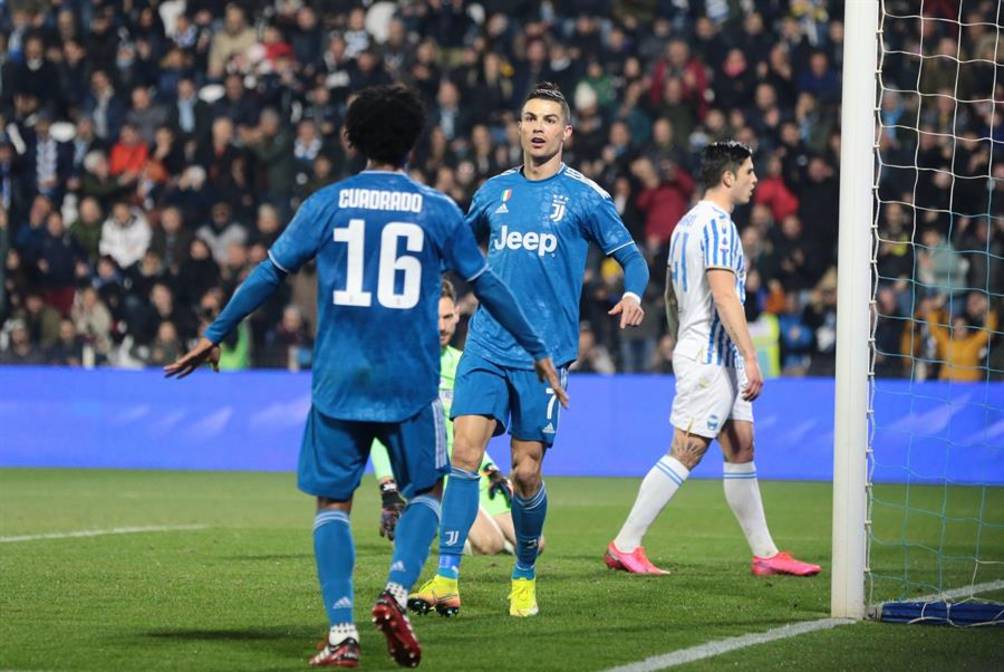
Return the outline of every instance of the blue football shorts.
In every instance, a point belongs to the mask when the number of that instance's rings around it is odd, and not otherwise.
[[[445,418],[441,402],[438,398],[412,417],[402,422],[386,423],[338,420],[325,416],[313,404],[309,413],[299,456],[298,487],[305,493],[338,501],[348,501],[360,483],[374,439],[380,440],[387,448],[396,482],[403,496],[409,499],[430,489],[449,472]]]
[[[492,417],[497,421],[496,436],[505,432],[508,425],[510,435],[518,440],[543,442],[548,448],[552,445],[558,428],[560,405],[554,392],[546,383],[539,380],[534,370],[504,367],[477,355],[464,351],[458,366],[450,419],[465,415],[479,415]],[[567,366],[558,370],[562,385],[567,387]]]

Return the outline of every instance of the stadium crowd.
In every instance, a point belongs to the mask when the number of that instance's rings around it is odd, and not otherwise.
[[[607,189],[653,268],[643,327],[619,332],[605,313],[620,295],[619,267],[597,253],[589,260],[581,310],[579,371],[669,372],[673,345],[662,317],[667,242],[677,221],[700,195],[695,158],[706,142],[734,137],[755,147],[760,181],[752,204],[735,212],[748,263],[746,311],[766,375],[833,375],[836,328],[836,256],[843,7],[839,0],[550,0],[413,0],[395,3],[345,0],[109,0],[7,0],[0,7],[0,363],[137,366],[165,364],[183,352],[275,240],[300,202],[320,187],[362,169],[361,159],[340,137],[343,116],[352,90],[400,79],[425,96],[431,124],[410,165],[415,177],[451,195],[464,209],[483,180],[522,161],[514,114],[531,84],[547,79],[560,85],[573,103],[575,130],[565,160]],[[1004,58],[992,0],[966,0],[960,30],[958,0],[927,0],[928,21],[894,20],[888,24],[883,76],[876,339],[876,370],[880,375],[976,379],[1004,374],[1004,347],[994,333],[1004,294],[1004,163],[992,163],[991,143],[1004,141],[1004,77],[994,76]],[[307,267],[226,342],[221,367],[309,368],[317,301],[314,275]],[[909,16],[912,2],[887,0],[889,10]],[[469,292],[460,302],[468,316],[475,306]]]

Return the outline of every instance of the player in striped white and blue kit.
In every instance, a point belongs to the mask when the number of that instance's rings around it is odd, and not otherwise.
[[[387,446],[397,483],[409,501],[400,518],[386,587],[372,608],[373,620],[386,637],[390,654],[403,666],[415,667],[422,651],[405,613],[407,594],[420,572],[439,524],[442,478],[448,471],[444,415],[438,396],[440,352],[437,329],[442,267],[453,269],[468,281],[483,305],[528,353],[534,372],[556,389],[560,381],[544,343],[519,308],[511,292],[488,267],[461,212],[449,198],[412,180],[401,170],[425,123],[422,101],[414,91],[399,85],[364,89],[349,107],[345,123],[348,141],[368,158],[366,171],[320,190],[305,201],[264,260],[240,287],[194,349],[165,370],[168,375],[186,376],[204,361],[218,362],[218,343],[277,288],[285,276],[316,256],[318,273],[318,327],[314,354],[312,402],[300,452],[298,480],[300,489],[318,499],[313,535],[318,578],[331,629],[320,652],[309,661],[315,666],[355,667],[359,660],[359,637],[354,623],[352,574],[355,554],[349,523],[353,494],[359,484],[374,438]]]
[[[649,277],[648,267],[623,224],[609,195],[599,186],[562,162],[562,145],[573,133],[566,99],[554,85],[538,84],[524,102],[518,123],[525,164],[488,180],[476,193],[466,219],[471,229],[488,234],[488,263],[504,279],[539,326],[564,379],[567,368],[578,356],[579,305],[588,246],[592,241],[624,267],[624,295],[609,313],[620,316],[620,328],[639,325],[645,315],[639,303]],[[409,599],[409,607],[423,613],[435,608],[442,616],[459,612],[458,574],[465,540],[478,512],[478,468],[490,438],[508,429],[511,436],[513,497],[512,516],[517,540],[509,614],[520,617],[536,615],[535,565],[547,507],[547,492],[541,477],[541,462],[558,429],[557,387],[541,384],[531,372],[531,356],[492,315],[480,309],[472,320],[464,353],[459,365],[451,415],[454,419],[453,467],[444,497],[438,573]]]
[[[726,497],[753,551],[752,570],[755,575],[788,574],[807,576],[820,572],[820,566],[802,562],[777,549],[766,524],[754,463],[753,402],[764,384],[742,306],[745,299],[746,266],[740,236],[730,214],[736,205],[748,203],[757,183],[750,148],[737,142],[718,142],[705,147],[702,158],[702,179],[706,187],[705,197],[682,218],[671,236],[667,275],[666,307],[671,333],[678,338],[672,358],[677,385],[670,420],[675,432],[669,454],[662,457],[645,476],[632,509],[617,537],[609,543],[604,559],[608,567],[638,574],[667,574],[650,561],[641,544],[644,534],[702,458],[713,440],[719,440],[725,459],[723,479]]]

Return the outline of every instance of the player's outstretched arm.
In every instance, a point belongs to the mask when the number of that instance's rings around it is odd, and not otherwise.
[[[732,271],[718,268],[709,268],[706,273],[717,311],[730,338],[736,345],[744,361],[747,380],[747,385],[743,391],[743,398],[751,402],[760,395],[764,382],[759,367],[757,356],[747,324],[744,310],[735,290],[735,276]]]
[[[220,348],[206,337],[201,337],[194,348],[173,363],[164,367],[165,376],[181,379],[189,375],[204,363],[208,362],[212,367],[214,371],[218,371],[218,365],[220,357]]]
[[[641,304],[641,299],[649,280],[649,272],[648,265],[635,244],[631,243],[614,251],[612,255],[624,269],[624,284],[625,290],[621,300],[607,313],[615,316],[620,314],[620,329],[630,326],[638,326],[642,323],[645,314]]]
[[[166,377],[184,378],[205,362],[210,361],[216,371],[220,353],[216,346],[246,317],[266,301],[280,284],[284,275],[270,260],[266,259],[260,263],[236,291],[220,314],[208,328],[195,348],[164,369]]]
[[[510,290],[488,267],[472,281],[472,288],[476,296],[488,312],[507,330],[512,334],[517,343],[533,357],[535,369],[539,378],[552,388],[563,407],[567,407],[569,399],[560,382],[560,378],[550,357],[546,345],[526,317]]]

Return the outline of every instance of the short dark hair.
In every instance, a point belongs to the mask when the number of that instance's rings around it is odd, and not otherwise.
[[[441,291],[441,298],[447,298],[455,302],[456,300],[456,291],[451,281],[445,278],[442,280]]]
[[[705,190],[718,186],[724,172],[738,173],[739,166],[747,159],[753,157],[753,151],[748,145],[732,140],[711,143],[702,150],[701,161],[701,177]]]
[[[362,90],[351,103],[346,115],[345,125],[348,141],[368,159],[402,167],[425,126],[425,109],[419,94],[413,89],[401,84],[371,86]]]
[[[528,102],[533,99],[540,99],[560,103],[566,123],[571,123],[571,113],[569,105],[564,95],[557,84],[547,81],[543,81],[534,85],[534,86],[524,99],[521,108]]]

